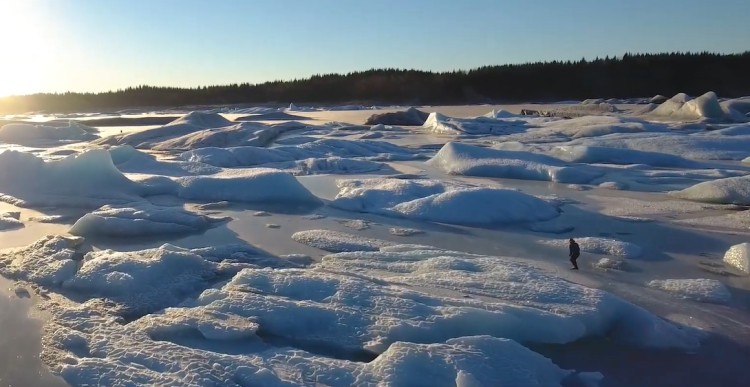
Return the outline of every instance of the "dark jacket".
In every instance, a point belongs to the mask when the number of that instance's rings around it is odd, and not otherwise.
[[[575,242],[571,243],[570,242],[569,249],[570,251],[569,256],[572,257],[578,257],[580,254],[580,249],[579,245]]]

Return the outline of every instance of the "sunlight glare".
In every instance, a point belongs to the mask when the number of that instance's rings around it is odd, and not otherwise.
[[[49,43],[46,39],[48,28],[42,15],[34,10],[34,2],[23,0],[0,0],[0,96],[5,96],[13,94],[26,94],[41,90],[45,85],[46,72],[51,63],[47,63],[49,57],[45,51],[49,49]]]

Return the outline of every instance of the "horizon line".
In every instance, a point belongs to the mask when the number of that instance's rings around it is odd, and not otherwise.
[[[615,56],[605,55],[604,57],[596,56],[591,60],[584,56],[579,59],[557,59],[482,65],[466,69],[439,70],[431,70],[412,68],[394,68],[388,67],[372,68],[361,70],[353,70],[346,72],[316,73],[301,77],[282,79],[276,79],[253,83],[242,81],[219,84],[201,84],[190,86],[176,86],[141,84],[115,89],[92,91],[65,91],[55,92],[43,91],[27,94],[19,94],[1,95],[0,99],[8,99],[48,95],[78,94],[83,95],[89,94],[94,95],[122,92],[126,90],[142,87],[183,90],[194,90],[203,88],[222,87],[237,85],[244,85],[255,86],[276,83],[281,83],[310,80],[314,77],[325,76],[344,76],[372,71],[401,71],[405,72],[412,71],[424,73],[437,74],[468,72],[484,68],[538,64],[543,64],[559,62],[566,63],[566,62],[577,63],[582,61],[587,62],[606,59],[622,60],[625,56],[651,55],[655,56],[676,54],[685,55],[714,55],[729,56],[750,54],[750,49],[732,52],[698,51],[627,52]]]

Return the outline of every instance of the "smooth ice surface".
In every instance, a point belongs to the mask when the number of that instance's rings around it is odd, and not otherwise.
[[[731,299],[731,294],[726,286],[718,280],[710,279],[668,279],[664,280],[653,280],[647,283],[648,286],[654,288],[673,294],[678,297],[681,297],[697,301],[721,304],[728,303]]]
[[[14,144],[31,146],[40,145],[57,145],[75,142],[89,141],[99,138],[95,133],[96,129],[72,122],[65,126],[58,127],[41,125],[25,124],[8,124],[0,127],[0,142]]]
[[[130,205],[105,206],[85,215],[76,222],[69,231],[72,235],[87,236],[130,237],[146,236],[151,237],[161,234],[177,234],[197,232],[205,230],[215,225],[224,219],[213,218],[189,212],[181,208],[171,207],[160,207],[143,202]]]
[[[575,241],[579,244],[581,251],[593,254],[600,254],[630,258],[636,258],[643,255],[643,249],[639,246],[633,243],[606,238],[594,237],[575,237]],[[544,240],[542,243],[566,249],[569,243],[567,239],[562,240]]]
[[[750,274],[750,243],[745,242],[740,244],[734,245],[729,248],[723,257],[723,261],[727,264],[745,273]]]

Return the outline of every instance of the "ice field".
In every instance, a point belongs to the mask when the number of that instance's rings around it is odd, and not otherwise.
[[[228,107],[0,117],[0,280],[5,290],[0,315],[0,343],[4,343],[0,381],[16,385],[459,386],[747,386],[750,382],[750,114],[748,99],[722,100],[710,92],[694,98],[681,93],[658,105],[645,100],[598,100],[544,105],[383,107],[349,106]],[[568,238],[581,244],[580,271],[569,271]],[[520,115],[522,108],[547,114]]]

